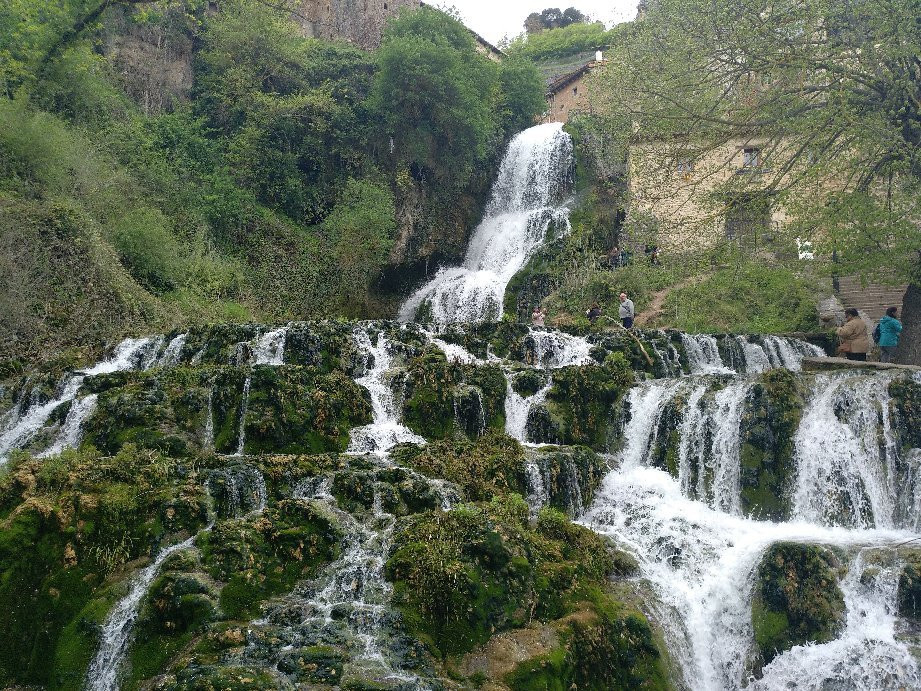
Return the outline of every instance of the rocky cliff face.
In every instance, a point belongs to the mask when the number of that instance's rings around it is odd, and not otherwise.
[[[302,28],[306,36],[330,40],[341,39],[349,41],[365,49],[372,50],[379,45],[386,20],[404,8],[418,8],[422,3],[418,0],[299,0],[294,18]]]

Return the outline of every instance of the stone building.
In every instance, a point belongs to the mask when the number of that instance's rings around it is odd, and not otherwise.
[[[578,113],[592,113],[592,106],[587,81],[593,72],[605,64],[602,54],[599,50],[594,60],[588,62],[575,70],[554,78],[549,83],[546,96],[548,108],[543,118],[543,122],[560,122],[565,124],[572,116]]]
[[[638,227],[646,226],[657,233],[656,239],[663,247],[680,248],[702,247],[724,239],[734,240],[749,249],[756,250],[768,246],[775,240],[787,219],[785,209],[768,194],[758,192],[774,176],[777,161],[785,158],[783,152],[756,137],[732,139],[713,149],[698,153],[688,141],[650,141],[637,137],[630,146],[628,163],[629,217]]]

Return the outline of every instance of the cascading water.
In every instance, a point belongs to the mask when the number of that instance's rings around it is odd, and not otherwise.
[[[837,639],[828,643],[795,647],[774,659],[764,670],[764,677],[750,687],[758,691],[785,691],[789,689],[870,689],[874,688],[911,689],[921,688],[921,674],[918,662],[904,643],[896,638],[896,619],[898,587],[902,564],[895,554],[888,555],[883,563],[867,564],[867,557],[872,551],[863,549],[859,551],[849,566],[847,576],[839,582],[846,606],[845,629]]]
[[[527,425],[530,412],[534,406],[543,402],[546,398],[552,386],[552,379],[548,380],[538,391],[530,396],[524,397],[517,393],[514,388],[511,375],[507,374],[507,390],[505,402],[506,420],[505,430],[508,435],[523,444],[528,444],[527,431]]]
[[[37,456],[41,458],[59,454],[65,449],[79,447],[81,438],[83,424],[95,411],[98,399],[95,393],[78,400],[74,400],[57,438],[50,447]]]
[[[382,509],[380,493],[375,489],[372,507],[366,516],[357,517],[339,507],[331,492],[332,484],[330,478],[311,478],[295,488],[294,499],[318,502],[335,516],[343,532],[342,553],[338,560],[328,565],[315,580],[301,584],[293,591],[265,608],[265,618],[251,624],[251,629],[269,626],[277,637],[281,631],[288,646],[269,654],[277,655],[299,646],[311,646],[330,640],[341,642],[350,650],[345,676],[359,669],[363,678],[372,678],[381,683],[398,683],[401,689],[421,690],[429,688],[420,678],[401,669],[398,658],[391,649],[390,637],[394,635],[390,610],[391,587],[383,575],[396,518]],[[266,653],[251,646],[242,653],[244,659],[264,662]]]
[[[365,374],[355,381],[370,392],[372,405],[373,421],[370,425],[354,429],[350,433],[351,441],[348,449],[348,453],[385,453],[398,444],[403,443],[425,444],[425,440],[412,432],[400,422],[400,411],[388,378],[392,364],[388,341],[383,332],[378,334],[376,345],[372,344],[371,339],[365,331],[360,330],[355,333],[355,341],[359,351],[365,357]]]
[[[900,497],[914,497],[917,487],[900,481],[897,468],[898,452],[891,424],[889,387],[891,375],[847,374],[816,376],[813,394],[797,434],[796,441],[799,474],[794,495],[794,516],[819,524],[888,528],[897,526],[917,529],[918,517],[913,500],[899,501]]]
[[[279,366],[284,364],[284,357],[286,341],[289,327],[283,327],[268,332],[258,337],[254,342],[252,346],[252,363],[256,365],[270,365]]]
[[[573,142],[557,122],[533,127],[517,135],[510,144],[501,165],[484,218],[474,233],[462,267],[442,268],[432,281],[421,288],[406,301],[399,312],[401,321],[412,321],[423,304],[430,305],[432,321],[438,324],[498,320],[502,313],[505,289],[512,278],[552,233],[559,235],[569,230],[569,211],[565,201],[571,187],[573,159]]]
[[[29,444],[46,425],[53,414],[58,408],[75,400],[86,378],[93,376],[131,369],[146,369],[155,359],[163,340],[161,336],[160,340],[150,338],[128,339],[119,344],[111,357],[84,371],[69,374],[63,379],[59,389],[60,393],[51,400],[42,404],[33,401],[31,405],[21,405],[14,409],[15,414],[8,419],[4,430],[0,436],[0,466],[8,460],[10,452],[16,449],[26,448]],[[60,437],[52,445],[62,450],[67,444],[67,440]],[[74,437],[79,435],[79,427],[73,432],[73,423],[67,433]],[[85,408],[78,404],[78,412],[86,412]]]
[[[591,347],[585,338],[556,331],[550,331],[530,329],[528,338],[533,344],[533,366],[540,368],[560,368],[570,366],[584,365],[591,361],[589,353]]]
[[[171,340],[153,365],[157,367],[171,367],[179,364],[184,346],[189,334],[180,334]]]
[[[847,608],[847,627],[836,641],[784,651],[763,669],[760,680],[749,679],[754,648],[751,608],[755,569],[769,546],[782,541],[826,545],[854,554],[871,546],[895,559],[893,546],[916,538],[919,487],[902,476],[918,476],[916,464],[898,464],[889,406],[889,385],[894,375],[859,374],[816,375],[795,440],[798,471],[792,489],[793,519],[777,523],[742,517],[740,509],[741,425],[755,380],[736,374],[727,381],[717,349],[694,339],[700,347],[691,364],[698,371],[717,372],[721,375],[657,379],[634,387],[629,395],[623,450],[581,522],[613,539],[637,558],[642,576],[657,593],[652,612],[664,628],[670,650],[680,664],[685,688],[698,690],[737,689],[884,689],[917,688],[921,677],[907,646],[893,636],[895,588],[899,570],[874,570],[871,584],[857,558],[841,585]],[[653,466],[664,420],[677,435],[678,459],[676,476]],[[862,507],[859,511],[841,510],[851,505]],[[813,353],[798,351],[796,358]]]
[[[192,547],[195,538],[192,537],[181,543],[173,545],[161,551],[154,562],[137,574],[131,584],[128,595],[117,603],[107,618],[100,634],[100,646],[88,669],[86,681],[86,688],[92,691],[117,691],[122,664],[129,644],[134,623],[138,615],[141,602],[166,559],[177,552]]]
[[[239,457],[243,455],[245,450],[245,442],[246,436],[245,432],[246,420],[249,404],[249,399],[252,380],[251,375],[248,374],[244,380],[239,419],[239,425],[237,439],[237,446],[234,455]]]
[[[705,334],[682,334],[682,339],[688,358],[691,374],[734,374],[735,372],[724,364],[720,355],[716,337]]]

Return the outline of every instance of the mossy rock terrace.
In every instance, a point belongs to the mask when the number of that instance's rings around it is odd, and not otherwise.
[[[599,455],[615,438],[620,403],[633,381],[629,354],[608,338],[583,365],[552,369],[535,367],[535,344],[527,328],[502,324],[450,330],[443,339],[469,347],[474,359],[450,361],[420,329],[386,322],[358,324],[326,322],[286,326],[282,365],[260,351],[271,328],[252,324],[202,328],[151,339],[129,368],[85,378],[79,396],[56,409],[27,447],[38,453],[63,432],[75,401],[93,395],[95,404],[82,422],[82,447],[42,459],[14,452],[0,481],[0,553],[3,565],[0,602],[8,614],[0,644],[0,679],[8,685],[82,689],[111,615],[166,547],[191,541],[158,564],[137,605],[119,667],[120,688],[206,689],[303,687],[321,689],[478,688],[487,682],[498,688],[668,688],[670,665],[659,634],[625,584],[635,573],[635,562],[594,533],[569,521],[593,498],[610,463]],[[388,457],[345,453],[350,431],[373,421],[370,391],[356,382],[376,364],[355,340],[356,329],[373,343],[384,333],[392,360],[387,382],[400,400],[405,424],[429,443],[398,445]],[[508,372],[517,372],[523,396],[553,380],[545,405],[556,446],[526,449],[505,434]],[[10,380],[2,389],[6,409],[56,400],[65,370],[89,363],[70,362]],[[483,672],[472,661],[489,657],[502,636],[526,637],[544,630],[554,645],[525,647],[518,665]],[[539,468],[548,491],[540,511],[528,506],[528,463]],[[369,629],[380,657],[367,653]]]

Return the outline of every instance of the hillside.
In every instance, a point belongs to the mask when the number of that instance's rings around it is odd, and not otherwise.
[[[328,316],[365,317],[392,315],[402,294],[433,265],[459,257],[481,209],[503,143],[543,106],[538,75],[526,62],[498,66],[476,53],[473,38],[455,19],[429,8],[391,21],[380,48],[369,54],[347,44],[304,38],[296,19],[254,0],[223,3],[219,13],[198,2],[115,4],[87,23],[87,2],[72,0],[47,17],[22,8],[3,17],[6,97],[0,103],[5,126],[0,134],[0,184],[6,288],[0,359],[41,356],[64,348],[187,323],[263,318],[275,320]]]

